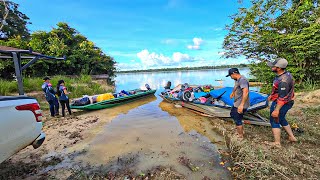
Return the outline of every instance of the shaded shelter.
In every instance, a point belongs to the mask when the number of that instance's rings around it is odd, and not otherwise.
[[[44,55],[40,53],[34,52],[33,53],[32,49],[26,50],[10,47],[4,46],[0,46],[0,59],[13,59],[13,61],[15,69],[15,74],[17,79],[19,92],[19,95],[24,95],[22,75],[22,71],[27,68],[38,60],[42,59],[65,60],[66,58],[66,56],[65,56],[61,58]],[[22,66],[20,61],[23,59],[30,59],[30,61],[26,64]]]

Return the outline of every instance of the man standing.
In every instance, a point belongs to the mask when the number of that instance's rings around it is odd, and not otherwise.
[[[44,79],[43,77],[44,83],[42,85],[42,90],[44,91],[45,95],[45,97],[48,103],[49,103],[50,111],[51,116],[54,117],[55,115],[59,115],[59,103],[57,97],[55,96],[56,92],[55,91],[52,87],[51,82],[50,84],[50,79],[49,77],[45,77]]]
[[[293,78],[291,74],[285,70],[288,64],[287,60],[283,58],[278,58],[273,62],[268,62],[267,64],[272,70],[276,75],[273,82],[272,92],[268,100],[273,101],[270,108],[270,121],[274,138],[274,142],[268,143],[270,145],[274,146],[281,147],[280,139],[281,133],[280,124],[284,128],[287,133],[289,137],[289,141],[294,142],[298,141],[293,134],[290,126],[286,120],[285,117],[289,109],[291,109],[294,103],[293,99],[294,97],[294,82]]]
[[[236,68],[233,68],[229,69],[227,77],[231,76],[230,77],[235,80],[235,84],[232,92],[230,96],[231,100],[234,96],[234,103],[230,113],[230,115],[233,119],[235,121],[238,137],[239,139],[243,139],[244,132],[242,120],[243,119],[243,115],[246,111],[249,106],[250,106],[249,97],[249,83],[247,79],[238,72],[240,71]]]

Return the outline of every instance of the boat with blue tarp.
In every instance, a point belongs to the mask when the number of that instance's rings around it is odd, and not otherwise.
[[[231,118],[230,113],[231,107],[233,106],[234,98],[230,99],[230,95],[233,91],[233,87],[215,87],[211,86],[209,91],[204,91],[203,89],[208,87],[208,85],[205,86],[189,85],[187,83],[179,85],[173,89],[167,89],[159,95],[166,101],[187,108],[192,111],[201,115],[211,117],[227,118]],[[249,95],[250,105],[245,114],[244,115],[244,123],[249,124],[261,125],[270,126],[269,120],[259,115],[258,112],[260,110],[268,107],[268,96],[269,95],[254,91],[249,91]]]

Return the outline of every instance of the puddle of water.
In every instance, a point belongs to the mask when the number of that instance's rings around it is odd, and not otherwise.
[[[152,97],[148,98],[117,107],[88,113],[97,115],[104,124],[97,128],[90,131],[85,141],[77,146],[77,148],[85,148],[88,152],[84,155],[76,159],[94,165],[108,164],[131,154],[137,155],[138,160],[135,164],[135,169],[137,173],[142,173],[151,168],[160,165],[173,167],[178,172],[184,175],[189,179],[201,179],[205,176],[216,179],[231,179],[229,171],[225,168],[220,166],[221,159],[217,149],[217,145],[211,142],[217,142],[220,149],[223,145],[223,138],[213,131],[209,121],[182,108],[176,108],[171,104],[162,101],[160,97]]]

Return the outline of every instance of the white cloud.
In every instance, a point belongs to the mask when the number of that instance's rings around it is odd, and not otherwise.
[[[187,47],[188,49],[199,50],[200,48],[200,46],[203,42],[204,41],[200,38],[195,37],[194,39],[193,37],[193,45],[188,45]]]
[[[200,48],[200,46],[194,45],[188,45],[187,47],[188,49],[199,50]]]
[[[204,41],[200,38],[193,38],[194,45],[200,46],[202,43]]]
[[[141,64],[144,66],[152,67],[153,66],[162,66],[179,65],[180,63],[191,62],[196,61],[196,59],[192,57],[187,54],[184,54],[180,52],[174,52],[171,58],[162,54],[158,54],[154,52],[150,53],[147,49],[145,49],[138,53],[137,52],[137,57],[141,60]]]
[[[192,59],[188,54],[183,54],[179,52],[175,52],[174,54],[173,52],[173,56],[172,58],[174,62],[180,62],[184,61],[186,62],[193,61],[193,57]]]
[[[148,66],[154,66],[158,64],[169,64],[171,60],[170,58],[165,56],[162,54],[157,54],[154,52],[151,53],[147,50],[145,49],[138,53],[137,52],[137,57],[141,60],[142,64]]]

